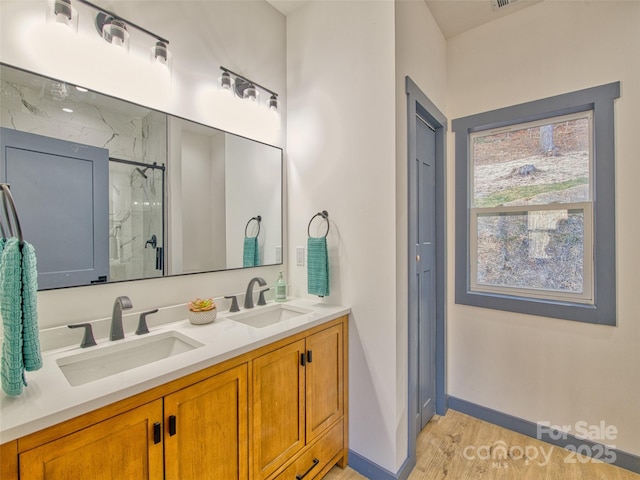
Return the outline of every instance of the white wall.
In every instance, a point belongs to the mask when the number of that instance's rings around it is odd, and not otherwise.
[[[173,72],[170,77],[160,66],[152,66],[149,61],[149,49],[154,42],[150,37],[130,27],[130,50],[128,54],[107,44],[96,32],[94,24],[95,10],[78,2],[73,3],[80,15],[78,35],[74,35],[65,26],[45,24],[45,1],[1,0],[2,15],[0,19],[0,54],[3,62],[69,82],[222,129],[272,144],[283,145],[283,132],[266,109],[258,109],[246,102],[231,98],[220,91],[217,84],[220,64],[280,93],[284,111],[286,101],[284,76],[285,66],[281,58],[286,47],[285,18],[264,0],[196,2],[172,0],[149,3],[131,0],[105,1],[96,2],[139,25],[168,39],[173,56]]]
[[[637,244],[640,233],[637,210],[640,139],[637,130],[640,105],[640,3],[624,1],[550,2],[546,1],[452,38],[448,41],[447,114],[450,119],[615,81],[621,80],[621,97],[616,103],[616,225],[618,326],[610,327],[454,305],[454,260],[449,258],[448,347],[448,374],[449,394],[524,419],[562,425],[584,421],[597,426],[601,420],[618,428],[617,448],[638,455],[640,451],[640,348],[640,304],[638,270],[640,255]],[[448,204],[454,206],[454,155],[452,134],[449,138],[448,173]],[[454,239],[454,207],[448,211],[448,237]]]
[[[400,466],[407,456],[408,428],[407,394],[408,386],[408,311],[408,250],[408,211],[407,106],[405,78],[408,75],[437,107],[442,112],[446,112],[446,41],[424,1],[398,0],[395,2],[396,104],[396,299],[396,359],[397,363],[396,384],[397,409],[396,416],[396,466]]]
[[[397,411],[399,407],[396,395],[396,290],[395,95],[394,2],[333,2],[317,1],[301,6],[287,17],[288,142],[289,256],[295,258],[295,246],[306,246],[308,222],[315,213],[327,209],[332,226],[328,239],[332,295],[318,302],[345,303],[352,307],[349,340],[350,449],[393,472],[397,472]],[[292,266],[289,272],[292,294],[306,296],[306,267]],[[324,230],[319,221],[316,234]]]
[[[0,5],[0,61],[12,65],[82,85],[89,88],[278,146],[284,145],[286,129],[286,36],[285,17],[263,0],[245,1],[185,2],[179,1],[145,2],[125,0],[99,3],[136,23],[169,39],[174,56],[173,75],[170,82],[149,69],[147,50],[138,47],[150,39],[140,36],[136,42],[133,31],[129,56],[115,55],[93,30],[91,14],[82,15],[79,35],[68,38],[52,37],[49,29],[43,26],[45,17],[45,1],[1,0]],[[129,294],[136,310],[185,302],[194,297],[242,292],[249,278],[257,274],[274,283],[281,265],[244,271],[224,272],[40,292],[38,298],[40,327],[45,327],[110,316],[114,297]],[[278,129],[269,112],[246,109],[242,102],[228,102],[216,95],[219,64],[241,73],[280,93],[283,129]],[[74,2],[79,10],[89,8]]]

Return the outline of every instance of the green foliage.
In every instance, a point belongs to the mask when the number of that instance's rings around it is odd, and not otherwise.
[[[588,184],[589,180],[586,176],[561,182],[550,184],[544,184],[516,186],[499,191],[485,197],[476,199],[476,207],[493,207],[506,204],[521,199],[527,199],[544,193],[561,191],[581,185]]]
[[[213,310],[216,306],[215,302],[214,302],[213,298],[201,299],[198,298],[188,303],[190,304],[188,306],[192,312],[201,312]]]

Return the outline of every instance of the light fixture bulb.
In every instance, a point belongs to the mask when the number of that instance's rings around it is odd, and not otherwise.
[[[155,59],[162,63],[166,63],[168,59],[168,52],[167,45],[165,42],[157,41],[155,47]]]
[[[156,63],[165,66],[170,69],[172,61],[172,55],[168,48],[167,42],[158,40],[155,44],[151,49],[150,56],[152,63]]]
[[[269,110],[276,111],[278,110],[278,103],[277,95],[273,94],[272,94],[268,101],[268,106]]]
[[[61,22],[66,22],[71,20],[72,16],[72,9],[70,0],[56,0],[54,4],[54,12],[57,18],[61,19]]]
[[[257,102],[258,96],[258,92],[254,84],[250,83],[245,89],[243,95],[243,99],[248,99],[253,102]]]
[[[128,51],[129,49],[129,34],[126,28],[126,24],[122,21],[117,19],[111,19],[111,22],[105,23],[102,29],[102,35],[105,40],[113,45],[123,48]]]
[[[224,90],[232,91],[232,85],[233,81],[229,72],[225,71],[224,70],[218,80],[220,88]]]
[[[66,26],[77,32],[78,26],[78,13],[72,6],[70,0],[48,0],[47,17],[47,22],[61,24]]]

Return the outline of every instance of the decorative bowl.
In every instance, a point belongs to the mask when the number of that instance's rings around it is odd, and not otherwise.
[[[188,317],[191,324],[198,325],[202,325],[210,323],[214,321],[217,315],[217,308],[211,309],[213,310],[194,312],[190,310],[188,312]]]

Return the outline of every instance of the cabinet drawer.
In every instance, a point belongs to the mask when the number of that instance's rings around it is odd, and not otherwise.
[[[273,480],[310,480],[316,477],[319,472],[340,452],[343,447],[343,421],[342,419],[314,444],[310,447],[288,467]]]

